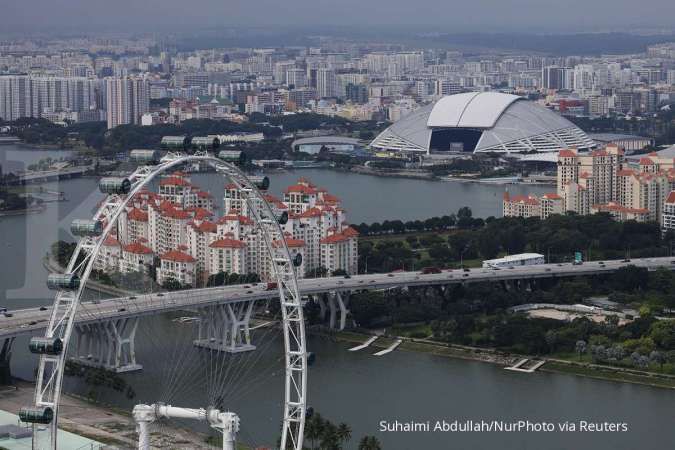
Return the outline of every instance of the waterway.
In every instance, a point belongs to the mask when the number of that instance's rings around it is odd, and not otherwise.
[[[366,434],[378,436],[385,449],[448,449],[565,450],[570,449],[621,450],[670,448],[675,437],[672,421],[675,391],[554,374],[524,374],[508,372],[490,364],[399,351],[377,358],[370,349],[355,353],[346,351],[348,345],[311,337],[309,347],[318,357],[309,377],[309,404],[335,422],[345,421],[353,428],[353,437],[347,448],[355,448],[359,438]],[[466,205],[472,208],[475,216],[499,215],[502,186],[383,178],[320,170],[271,173],[275,194],[302,175],[342,198],[351,222],[397,219],[407,220],[451,213]],[[83,178],[48,184],[49,188],[64,191],[68,201],[49,205],[44,213],[0,218],[0,305],[15,308],[52,303],[52,297],[43,284],[47,274],[40,263],[51,242],[68,237],[67,229],[72,219],[89,216],[100,198],[94,179]],[[137,401],[153,402],[159,399],[187,406],[201,406],[214,397],[204,392],[212,383],[203,374],[204,363],[218,360],[214,356],[190,351],[190,324],[179,325],[165,317],[147,320],[139,333],[139,360],[145,367],[143,372],[124,375],[138,396],[131,401],[103,389],[97,395],[126,407]],[[240,356],[250,362],[239,365],[250,369],[233,378],[227,405],[239,412],[244,422],[242,440],[259,444],[275,444],[283,395],[281,343],[272,340],[269,348]],[[431,422],[442,420],[524,420],[557,422],[625,422],[630,430],[624,433],[563,432],[505,433],[449,433],[441,432],[387,433],[378,431],[380,420]],[[36,360],[27,353],[25,338],[16,342],[12,364],[15,375],[31,378]],[[10,152],[20,151],[22,159],[12,155],[14,164],[27,164],[48,155],[11,148]],[[543,192],[547,188],[508,186],[511,192]],[[90,389],[71,379],[68,388],[86,395]],[[198,177],[194,180],[216,193],[217,185]],[[257,332],[253,342],[266,348]],[[0,156],[11,146],[1,146]]]

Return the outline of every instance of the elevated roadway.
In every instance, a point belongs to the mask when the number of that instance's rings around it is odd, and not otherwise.
[[[298,280],[300,292],[304,296],[340,291],[380,290],[393,288],[449,285],[461,283],[493,282],[561,277],[588,276],[612,273],[623,267],[632,265],[653,271],[659,268],[675,269],[675,257],[657,257],[627,260],[614,260],[586,262],[578,266],[570,263],[534,265],[500,269],[475,268],[460,270],[448,270],[435,274],[424,274],[420,272],[396,272],[385,274],[356,275],[349,277],[333,277]],[[101,300],[100,302],[82,302],[78,310],[77,324],[82,325],[106,320],[130,318],[159,314],[167,312],[194,309],[220,304],[272,299],[278,295],[276,289],[268,290],[265,282],[218,287],[155,293]],[[31,334],[44,330],[51,313],[51,305],[40,308],[31,308],[9,311],[11,318],[0,314],[0,339]]]

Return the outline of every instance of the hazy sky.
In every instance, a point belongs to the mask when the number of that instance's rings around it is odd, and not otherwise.
[[[74,32],[82,26],[88,27],[103,26],[117,28],[170,25],[183,25],[183,32],[199,24],[216,25],[256,25],[305,26],[330,24],[339,25],[373,25],[394,24],[431,25],[442,31],[500,31],[517,29],[521,31],[563,30],[620,30],[625,27],[675,27],[675,0],[378,0],[119,0],[0,0],[0,28],[39,30],[44,27],[72,26]]]

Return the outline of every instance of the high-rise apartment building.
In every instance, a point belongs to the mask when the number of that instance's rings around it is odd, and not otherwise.
[[[129,124],[140,124],[142,115],[149,112],[149,88],[147,80],[140,78],[123,77],[125,78],[106,78],[107,116],[107,122],[108,130],[120,125]]]
[[[568,67],[548,66],[543,68],[542,69],[542,84],[543,88],[548,89],[560,90],[565,89],[570,89],[572,84],[572,69]]]
[[[337,82],[335,72],[330,69],[322,68],[317,70],[316,77],[317,75],[317,93],[320,98],[324,98],[335,97],[337,94]]]

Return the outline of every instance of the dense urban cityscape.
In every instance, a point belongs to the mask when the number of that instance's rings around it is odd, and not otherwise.
[[[238,26],[218,24],[199,6],[165,4],[143,25],[113,23],[120,13],[80,4],[87,13],[62,24],[52,5],[42,4],[44,15],[29,26],[27,6],[0,6],[10,17],[0,34],[0,245],[4,263],[0,286],[0,450],[218,448],[233,450],[525,449],[663,449],[675,438],[671,424],[675,359],[675,29],[621,15],[635,7],[622,3],[601,14],[593,7],[572,26],[560,4],[542,17],[536,4],[516,13],[504,6],[466,5],[457,11],[480,11],[475,25],[428,25],[401,25],[389,15],[411,10],[394,2],[383,7],[342,5],[355,15],[347,28],[342,10],[334,12],[336,24],[327,25],[313,15],[321,5],[298,9],[293,20],[275,4],[229,10]],[[425,2],[428,23],[438,23],[451,6]],[[505,25],[486,19],[501,12]]]

